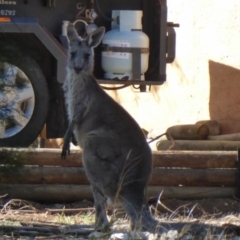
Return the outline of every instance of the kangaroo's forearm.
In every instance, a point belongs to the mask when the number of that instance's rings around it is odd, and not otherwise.
[[[70,154],[70,144],[73,132],[74,126],[75,126],[75,122],[73,119],[69,124],[68,128],[64,136],[64,141],[62,151],[61,157],[64,159],[66,158],[67,153]]]

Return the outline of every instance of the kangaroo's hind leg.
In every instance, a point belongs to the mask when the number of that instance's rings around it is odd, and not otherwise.
[[[102,226],[107,224],[107,220],[105,208],[105,199],[102,197],[110,198],[113,202],[119,189],[119,178],[121,174],[123,162],[121,152],[117,146],[117,141],[108,137],[103,134],[99,137],[96,133],[95,136],[92,132],[84,142],[83,149],[83,161],[85,170],[87,175],[90,182],[93,187],[93,192],[96,210],[96,226],[101,228]]]
[[[152,217],[149,209],[147,205],[146,197],[144,192],[144,188],[139,188],[135,187],[135,190],[129,188],[124,191],[120,194],[119,199],[130,220],[132,229],[135,230],[149,231],[150,232],[155,233],[157,228],[158,222]]]
[[[83,161],[85,170],[92,187],[95,209],[95,226],[96,230],[105,230],[109,227],[109,223],[107,217],[105,205],[106,201],[106,197],[109,197],[108,190],[109,186],[111,189],[111,183],[114,182],[111,176],[112,173],[110,165],[112,164],[107,161],[104,161],[100,156],[99,152],[102,148],[103,141],[95,141],[95,138],[89,140],[85,140],[84,144],[83,153]]]
[[[109,227],[109,223],[106,212],[105,205],[105,198],[103,195],[96,186],[92,186],[93,195],[94,199],[95,211],[95,229],[98,230],[107,231]]]

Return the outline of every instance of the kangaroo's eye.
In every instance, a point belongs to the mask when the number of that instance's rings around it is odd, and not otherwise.
[[[70,53],[71,57],[71,58],[75,58],[76,54],[76,52],[72,52]]]
[[[89,53],[85,53],[84,56],[85,59],[87,59],[91,56],[90,55]]]

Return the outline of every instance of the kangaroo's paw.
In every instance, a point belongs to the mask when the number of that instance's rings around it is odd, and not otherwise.
[[[70,144],[73,133],[73,130],[75,123],[74,121],[71,121],[66,132],[64,137],[64,141],[62,150],[62,154],[61,155],[62,159],[65,159],[68,152],[68,155],[70,155]]]
[[[70,155],[70,143],[65,141],[64,142],[62,149],[61,158],[64,159],[65,159],[67,154]]]

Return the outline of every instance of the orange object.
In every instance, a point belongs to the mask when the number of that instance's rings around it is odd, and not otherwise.
[[[11,22],[11,18],[7,17],[0,17],[0,22]]]

